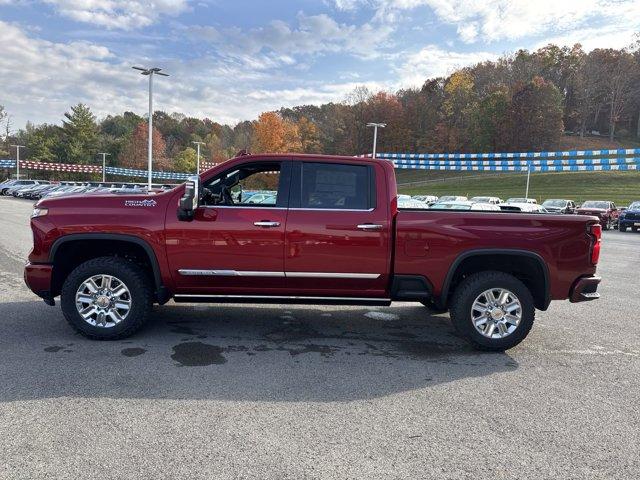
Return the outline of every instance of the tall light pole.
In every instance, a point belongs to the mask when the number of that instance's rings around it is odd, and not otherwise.
[[[196,172],[199,176],[200,170],[200,145],[206,145],[206,143],[204,142],[193,141],[192,143],[196,144],[197,146],[197,172]]]
[[[526,187],[525,198],[528,198],[528,196],[530,180],[531,165],[530,161],[527,161],[527,178]]]
[[[16,179],[19,180],[20,172],[20,148],[27,148],[23,145],[11,145],[11,146],[16,148]]]
[[[133,66],[132,68],[141,72],[141,74],[149,77],[149,110],[148,133],[148,189],[151,190],[152,184],[152,137],[153,105],[153,78],[154,74],[165,76],[170,76],[167,74],[161,73],[161,69],[156,67],[146,68]]]
[[[366,127],[373,127],[374,129],[373,147],[372,158],[376,159],[377,132],[378,128],[385,128],[387,124],[383,123],[367,123]]]
[[[110,156],[111,154],[103,152],[101,152],[97,154],[100,155],[102,155],[102,182],[105,183],[106,175],[106,156]]]

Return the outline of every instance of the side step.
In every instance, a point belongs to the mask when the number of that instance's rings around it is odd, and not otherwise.
[[[320,305],[349,305],[372,306],[390,306],[391,300],[387,298],[367,298],[345,297],[324,297],[302,296],[273,296],[251,295],[206,295],[184,294],[176,294],[173,298],[176,303],[220,303],[285,304]]]

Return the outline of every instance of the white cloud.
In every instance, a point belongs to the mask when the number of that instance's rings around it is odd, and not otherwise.
[[[158,21],[159,17],[166,15],[176,15],[187,10],[188,6],[187,0],[44,0],[44,2],[52,5],[59,14],[70,18],[76,21],[100,26],[108,28],[129,30],[148,26]]]
[[[486,52],[477,52],[463,53],[445,50],[441,49],[434,45],[430,45],[417,52],[408,56],[403,65],[398,69],[399,79],[399,86],[403,87],[420,86],[426,79],[450,74],[457,69],[487,60],[496,60],[497,54]]]
[[[420,7],[429,7],[441,22],[455,26],[459,37],[463,42],[472,43],[481,40],[488,43],[504,40],[514,40],[545,35],[549,36],[566,34],[588,29],[598,37],[598,32],[615,28],[622,30],[638,30],[640,26],[640,2],[636,0],[376,0],[377,4],[376,18],[381,21],[396,21],[401,18],[397,13],[414,10]],[[351,9],[364,4],[365,0],[349,0],[346,5]]]
[[[200,26],[195,28],[189,27],[191,36],[225,46],[225,51],[235,54],[254,55],[265,51],[287,56],[302,54],[309,55],[330,52],[348,53],[366,58],[373,58],[379,55],[379,48],[387,42],[394,29],[392,26],[366,23],[359,25],[340,24],[326,14],[306,15],[301,12],[297,16],[297,27],[292,27],[282,20],[275,20],[264,26],[245,31],[235,28],[226,29],[223,35],[216,35],[217,30],[212,27]]]
[[[59,123],[65,111],[78,102],[86,103],[99,118],[129,110],[144,114],[147,106],[147,80],[131,69],[131,65],[149,59],[117,58],[108,48],[94,43],[82,42],[56,43],[35,37],[16,25],[0,21],[0,44],[5,46],[0,57],[0,84],[4,86],[2,102],[13,117],[14,128],[20,128],[29,120],[39,123]],[[224,58],[219,62],[205,56],[192,60],[175,59],[159,65],[172,76],[158,78],[154,84],[154,101],[157,109],[200,117],[209,117],[219,122],[232,124],[242,120],[256,118],[261,112],[301,104],[340,101],[357,85],[363,84],[372,89],[382,89],[387,86],[381,83],[340,80],[336,83],[298,79],[270,70],[268,56],[257,55],[251,58],[264,62],[256,66],[263,68],[248,69],[242,60]],[[276,63],[292,61],[281,54]]]

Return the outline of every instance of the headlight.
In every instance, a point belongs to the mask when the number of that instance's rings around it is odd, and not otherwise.
[[[48,209],[46,208],[36,207],[35,209],[34,207],[32,214],[31,213],[31,218],[33,218],[45,216],[48,214]]]

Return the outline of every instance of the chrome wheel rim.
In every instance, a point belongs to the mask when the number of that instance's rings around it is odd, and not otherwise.
[[[132,301],[129,289],[119,278],[110,275],[100,274],[86,279],[79,287],[76,294],[76,308],[83,320],[92,326],[104,328],[112,328],[125,320],[131,309]]]
[[[472,322],[476,330],[485,337],[493,339],[500,339],[512,334],[519,326],[522,316],[522,306],[517,296],[510,291],[502,288],[494,288],[485,291],[478,295],[474,301],[471,308],[471,316]]]

